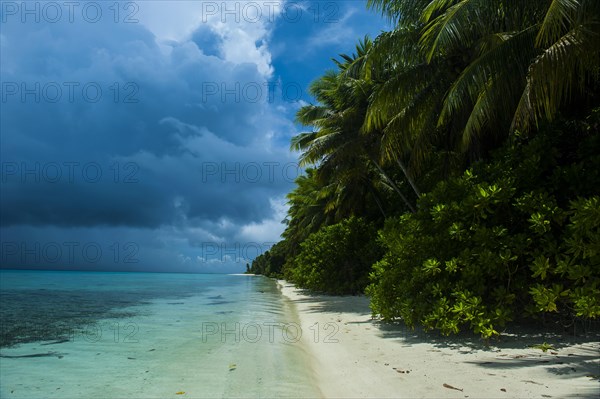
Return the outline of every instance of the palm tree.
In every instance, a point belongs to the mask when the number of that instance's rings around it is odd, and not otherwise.
[[[304,125],[316,127],[315,131],[300,134],[292,139],[292,150],[303,151],[300,159],[301,165],[318,165],[318,174],[320,178],[332,184],[331,190],[337,193],[336,201],[332,206],[340,211],[343,216],[349,216],[357,207],[357,202],[369,197],[373,198],[381,212],[385,215],[381,202],[377,194],[377,185],[386,184],[402,198],[408,209],[414,212],[414,207],[398,186],[379,164],[377,159],[380,145],[380,138],[374,135],[363,135],[362,128],[373,89],[372,81],[354,78],[345,72],[365,55],[372,46],[372,42],[367,37],[356,45],[357,53],[350,56],[341,54],[342,61],[334,60],[337,66],[337,71],[330,71],[311,85],[310,91],[320,104],[301,107],[297,114],[297,120]]]
[[[296,185],[295,189],[287,195],[289,208],[287,216],[284,221],[287,225],[286,229],[282,235],[288,242],[291,248],[297,248],[299,244],[311,234],[317,231],[321,226],[325,225],[332,224],[334,219],[332,213],[327,211],[330,200],[328,195],[329,193],[317,179],[315,169],[307,168],[304,175],[300,175],[295,181]]]
[[[383,60],[390,77],[377,87],[367,116],[366,130],[382,129],[387,137],[383,141],[384,152],[410,157],[411,170],[418,172],[434,143],[442,144],[448,152],[456,150],[475,159],[504,140],[507,134],[517,129],[525,132],[532,131],[540,122],[552,120],[561,109],[573,104],[584,104],[597,96],[600,65],[600,0],[539,0],[527,2],[515,0],[368,0],[368,6],[376,9],[397,23],[396,30],[380,36],[366,58],[373,58],[371,63]],[[370,62],[362,62],[363,68],[370,68]],[[372,74],[363,70],[363,77]]]
[[[352,68],[353,74],[358,73],[364,79],[372,81],[373,90],[363,127],[365,133],[381,136],[380,159],[383,164],[392,162],[398,165],[418,197],[421,193],[415,182],[415,178],[425,166],[440,141],[446,146],[448,128],[437,126],[437,116],[441,111],[443,98],[457,74],[452,58],[446,59],[440,58],[431,62],[427,61],[419,45],[420,29],[419,25],[407,25],[390,32],[382,33],[376,40],[371,50],[365,57],[360,68]]]
[[[471,139],[496,126],[508,131],[518,129],[528,131],[543,121],[551,121],[563,106],[573,102],[585,101],[590,87],[598,83],[600,63],[600,3],[596,0],[553,0],[526,2],[511,0],[485,2],[473,0],[453,1],[434,0],[424,11],[423,20],[427,23],[421,41],[430,59],[450,48],[470,48],[475,52],[472,60],[452,86],[446,97],[440,124],[462,112],[468,115],[463,131],[463,144],[468,144]],[[470,104],[465,104],[464,98],[469,98]]]

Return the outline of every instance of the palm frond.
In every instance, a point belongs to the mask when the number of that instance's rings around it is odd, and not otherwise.
[[[552,0],[550,5],[547,11],[536,38],[536,45],[540,47],[549,45],[561,37],[569,28],[573,24],[575,15],[580,4],[578,0]]]

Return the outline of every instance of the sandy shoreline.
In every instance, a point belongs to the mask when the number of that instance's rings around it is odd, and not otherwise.
[[[597,398],[600,394],[600,343],[597,336],[588,339],[527,333],[507,334],[487,348],[475,337],[444,337],[416,332],[401,327],[383,325],[371,319],[367,297],[334,297],[309,294],[280,279],[279,285],[282,292],[296,307],[303,334],[302,339],[307,348],[320,390],[326,398],[547,398],[565,398],[570,397]],[[556,348],[545,353],[529,346],[544,342],[551,344]]]

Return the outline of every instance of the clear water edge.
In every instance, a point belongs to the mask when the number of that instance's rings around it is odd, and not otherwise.
[[[3,329],[11,315],[10,306],[19,306],[9,297],[25,293],[28,301],[42,303],[43,299],[55,298],[49,302],[69,301],[89,295],[93,304],[84,299],[61,306],[53,305],[58,311],[47,310],[45,317],[54,321],[63,316],[67,321],[74,311],[81,313],[81,307],[90,309],[98,318],[73,328],[67,339],[54,336],[39,336],[35,341],[0,347],[0,397],[5,398],[103,398],[132,397],[138,398],[179,397],[320,397],[305,345],[285,338],[280,327],[299,322],[294,305],[280,293],[274,281],[254,276],[93,273],[42,274],[48,272],[18,272],[0,271],[0,320]],[[22,317],[35,312],[24,307]],[[102,301],[108,302],[109,310],[102,308]],[[263,329],[259,338],[256,326]],[[214,333],[215,328],[228,330]]]

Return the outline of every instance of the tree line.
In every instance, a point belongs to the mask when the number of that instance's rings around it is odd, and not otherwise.
[[[567,325],[600,316],[600,6],[598,0],[367,0],[367,7],[388,17],[394,28],[375,37],[358,40],[354,53],[335,57],[333,67],[309,86],[316,103],[299,109],[296,121],[311,129],[292,138],[291,149],[300,153],[300,164],[307,169],[288,196],[289,209],[281,241],[251,263],[250,272],[285,278],[302,287],[335,294],[367,293],[374,314],[388,320],[397,320],[450,334],[467,328],[485,337],[495,336],[506,323],[521,319],[553,321]]]

